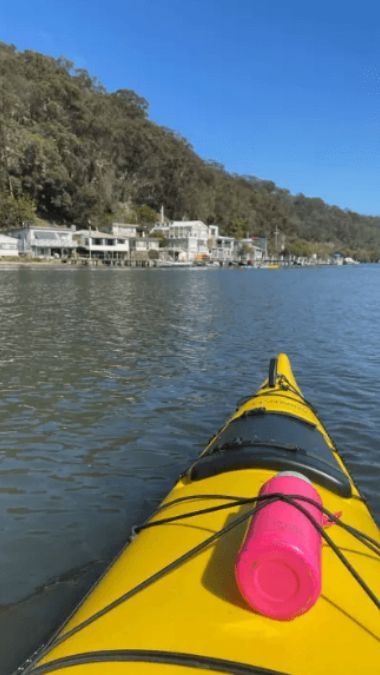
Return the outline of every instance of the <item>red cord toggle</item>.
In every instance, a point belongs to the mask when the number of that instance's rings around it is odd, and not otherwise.
[[[324,514],[323,516],[322,523],[323,528],[325,529],[334,525],[335,523],[335,521],[330,519],[327,515]],[[341,518],[341,517],[343,514],[342,510],[338,512],[336,512],[333,514],[335,518]]]

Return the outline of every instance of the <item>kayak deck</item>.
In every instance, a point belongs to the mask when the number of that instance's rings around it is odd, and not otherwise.
[[[303,420],[304,428],[320,435],[326,450],[326,461],[337,472],[332,480],[345,486],[346,495],[342,496],[341,489],[330,489],[329,481],[315,484],[325,507],[332,512],[341,512],[343,520],[376,540],[377,527],[322,424],[301,396],[285,356],[280,354],[273,386],[268,383],[240,407],[211,441],[199,460],[182,476],[149,522],[216,506],[229,505],[228,509],[194,515],[190,518],[143,529],[125,548],[58,635],[51,647],[27,673],[53,672],[77,675],[104,673],[147,675],[157,673],[176,675],[203,671],[241,674],[274,672],[290,675],[319,675],[329,673],[350,675],[377,673],[380,659],[378,610],[325,541],[322,548],[322,594],[313,608],[293,621],[277,621],[255,613],[245,603],[236,586],[234,570],[235,562],[246,528],[246,521],[232,528],[232,522],[252,509],[252,504],[234,504],[230,498],[251,498],[258,494],[263,484],[280,469],[270,466],[232,467],[193,479],[195,468],[219,456],[218,445],[233,443],[238,425],[248,423],[251,441],[264,442],[265,434],[259,438],[259,425],[281,414],[287,422],[295,416]],[[379,557],[338,525],[328,531],[339,549],[374,591],[379,591]],[[213,538],[209,545],[151,583],[143,582],[209,538]],[[273,443],[280,433],[278,428],[267,440]],[[236,446],[225,450],[225,454],[242,450]],[[229,531],[217,538],[219,530],[229,527]],[[140,592],[128,593],[141,584]],[[251,413],[265,407],[265,413]],[[299,451],[281,450],[292,455]],[[299,446],[294,439],[287,444]]]

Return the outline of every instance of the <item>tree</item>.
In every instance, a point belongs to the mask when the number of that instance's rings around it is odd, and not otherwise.
[[[32,200],[25,196],[15,197],[0,192],[0,229],[6,230],[21,227],[25,224],[35,223],[36,218],[36,207]]]
[[[119,89],[112,95],[124,108],[129,114],[146,117],[149,105],[146,99],[136,94],[133,90],[127,89]]]
[[[148,227],[152,227],[156,223],[158,222],[159,216],[157,212],[150,207],[144,204],[144,205],[137,207],[135,210],[137,218],[137,222],[144,226]]]

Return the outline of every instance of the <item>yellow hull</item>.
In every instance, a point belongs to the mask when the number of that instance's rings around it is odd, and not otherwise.
[[[123,674],[146,675],[190,675],[206,668],[208,672],[238,673],[242,675],[271,672],[293,675],[374,675],[380,671],[378,609],[324,541],[322,552],[322,593],[315,606],[305,614],[291,621],[277,621],[257,614],[249,608],[239,594],[234,577],[234,565],[247,523],[241,524],[177,567],[130,597],[118,602],[119,598],[231,522],[251,507],[241,505],[142,530],[125,548],[50,644],[26,671],[35,674],[49,672],[77,675]],[[208,454],[220,436],[229,432],[229,425],[263,413],[309,422],[332,451],[341,475],[336,486],[317,476],[319,482],[314,482],[325,507],[332,512],[343,512],[342,520],[375,539],[379,536],[376,525],[321,422],[302,396],[285,355],[279,354],[277,367],[255,397],[248,400],[236,411],[207,447],[195,467],[178,481],[161,506],[177,501],[155,513],[150,522],[226,503],[225,495],[247,498],[258,494],[263,484],[281,469],[257,467],[228,470],[192,480],[196,471],[209,471],[214,459]],[[379,558],[360,541],[336,525],[329,530],[331,537],[353,566],[374,592],[379,592]],[[347,490],[348,497],[338,493]]]

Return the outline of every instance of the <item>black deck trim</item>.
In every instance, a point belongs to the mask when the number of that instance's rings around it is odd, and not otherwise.
[[[62,668],[99,663],[126,662],[141,662],[189,667],[232,675],[287,675],[286,673],[262,667],[224,659],[194,654],[156,650],[106,650],[77,654],[56,659],[50,662],[36,667],[29,671],[32,675],[42,675],[46,673],[51,673]]]
[[[236,470],[249,469],[267,469],[277,471],[298,471],[314,482],[343,497],[351,497],[351,486],[349,481],[346,477],[342,478],[341,473],[338,469],[334,472],[329,468],[327,473],[325,464],[314,459],[313,465],[309,464],[305,455],[268,448],[263,452],[262,448],[245,448],[204,457],[193,464],[187,474],[192,481],[198,481],[218,474]]]
[[[315,425],[305,424],[305,420],[291,414],[287,415],[282,412],[269,412],[261,409],[249,412],[235,419],[215,437],[205,453],[198,458],[186,472],[190,480],[197,481],[222,473],[236,470],[261,468],[277,471],[298,471],[314,482],[342,497],[352,497],[351,482],[334,457],[334,451],[326,442],[325,438]]]

